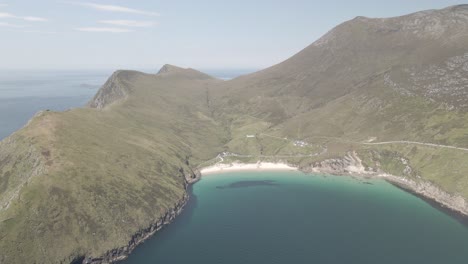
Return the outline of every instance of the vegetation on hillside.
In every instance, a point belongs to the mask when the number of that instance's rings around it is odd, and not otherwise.
[[[117,71],[86,107],[62,112],[45,111],[38,114],[22,129],[0,142],[0,263],[54,263],[69,262],[80,256],[99,256],[114,248],[126,246],[134,233],[149,226],[186,195],[186,177],[192,175],[197,167],[217,162],[220,153],[224,153],[225,161],[281,160],[303,166],[325,159],[343,157],[348,151],[356,151],[366,166],[406,177],[430,181],[445,191],[468,198],[468,152],[464,150],[392,141],[410,141],[468,148],[468,114],[465,103],[468,68],[468,9],[466,5],[440,9],[395,18],[375,19],[359,17],[336,27],[322,38],[287,61],[265,70],[229,81],[221,81],[192,69],[184,69],[169,65],[164,66],[158,74],[148,74],[132,71]],[[438,74],[437,82],[430,78],[432,73]],[[390,142],[380,146],[371,142]]]

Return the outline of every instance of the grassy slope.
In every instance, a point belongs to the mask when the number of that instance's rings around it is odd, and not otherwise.
[[[194,167],[226,150],[251,157],[231,158],[245,161],[268,160],[285,160],[304,166],[319,160],[343,156],[347,151],[356,150],[368,166],[378,165],[387,172],[414,178],[420,177],[435,183],[448,192],[461,194],[468,199],[467,152],[427,147],[397,144],[377,146],[359,144],[374,136],[376,141],[409,140],[468,147],[468,114],[466,109],[446,109],[444,101],[431,100],[419,94],[408,96],[385,83],[385,76],[416,64],[429,65],[444,65],[444,59],[468,52],[463,38],[449,38],[467,28],[452,27],[440,37],[434,37],[432,31],[421,37],[403,30],[400,21],[413,20],[411,16],[386,20],[358,18],[339,26],[316,43],[287,61],[266,70],[227,82],[213,80],[192,70],[168,67],[157,76],[125,71],[116,73],[107,87],[99,97],[114,103],[102,110],[87,108],[60,113],[46,112],[32,120],[29,125],[0,144],[0,202],[13,201],[9,209],[0,211],[0,262],[10,263],[49,263],[71,258],[78,254],[98,255],[109,249],[126,244],[132,234],[156,219],[184,194],[184,180],[180,169],[187,173]],[[328,151],[320,156],[289,158],[284,156],[321,152],[325,147]],[[304,148],[294,146],[290,139],[303,139],[312,144]],[[401,159],[408,160],[413,171],[407,173]],[[436,14],[445,23],[444,17],[449,9]],[[257,138],[246,138],[253,133]]]
[[[407,140],[463,147],[468,147],[468,110],[460,105],[460,98],[468,88],[462,85],[467,75],[466,61],[454,66],[454,57],[465,58],[468,53],[466,45],[467,5],[388,19],[357,18],[338,26],[318,41],[286,61],[260,72],[238,78],[222,85],[222,89],[213,90],[214,106],[219,109],[217,118],[227,120],[245,120],[239,126],[252,127],[247,118],[232,119],[232,113],[257,118],[268,125],[258,125],[258,132],[295,139],[303,139],[315,144],[328,146],[328,152],[323,156],[290,160],[304,166],[320,159],[343,156],[346,151],[357,150],[366,158],[374,151],[373,160],[368,160],[369,164],[378,163],[389,172],[402,175],[405,166],[394,161],[408,158],[414,173],[408,177],[419,177],[435,183],[447,192],[461,194],[468,199],[468,173],[466,152],[417,146],[412,153],[413,145],[367,146],[358,143],[373,138],[377,141]],[[263,144],[258,140],[251,144],[246,144],[247,138],[235,139],[228,144],[229,149],[240,152],[274,153],[280,142]],[[430,80],[437,73],[444,87],[416,87],[411,78]],[[424,74],[416,68],[435,69]],[[388,83],[388,75],[394,84]]]
[[[217,132],[216,123],[207,116],[201,99],[204,95],[204,84],[217,81],[186,79],[173,76],[158,77],[131,72],[132,93],[126,101],[118,102],[101,111],[89,108],[73,110],[61,113],[47,112],[33,119],[29,125],[8,139],[15,142],[17,148],[11,150],[10,155],[3,166],[2,183],[7,175],[17,175],[28,170],[17,165],[25,166],[29,162],[15,162],[15,155],[24,155],[23,147],[40,149],[38,156],[44,160],[44,172],[29,178],[29,182],[21,190],[18,197],[6,211],[0,211],[0,258],[5,263],[52,263],[62,260],[69,260],[78,254],[89,254],[97,256],[112,248],[125,246],[135,232],[148,226],[176,203],[184,194],[185,180],[181,169],[186,173],[191,173],[187,163],[211,158],[218,152],[223,135]],[[16,187],[12,181],[7,189]],[[17,138],[31,139],[23,142]]]
[[[358,90],[333,100],[322,106],[296,115],[279,124],[273,119],[266,125],[258,125],[256,133],[273,135],[280,138],[303,139],[315,146],[315,150],[308,148],[306,152],[316,154],[318,146],[327,146],[328,152],[318,157],[302,158],[278,158],[274,160],[284,160],[304,166],[328,158],[343,157],[347,151],[356,150],[367,161],[368,165],[375,168],[377,163],[386,172],[409,177],[418,180],[418,176],[439,186],[449,193],[461,195],[468,199],[468,152],[464,151],[414,145],[397,144],[376,146],[358,144],[374,137],[376,142],[402,140],[432,143],[462,147],[468,147],[468,113],[460,110],[449,111],[438,104],[419,97],[401,95],[385,87],[381,81],[374,81],[364,90]],[[228,144],[230,150],[237,153],[252,153],[257,156],[261,149],[264,155],[279,155],[287,153],[302,154],[305,148],[294,148],[288,152],[276,151],[286,142],[279,140],[251,142],[242,133]],[[281,108],[273,112],[283,112],[282,104],[276,103],[283,98],[268,98],[272,102],[271,107]],[[404,173],[405,166],[401,163],[402,158],[409,160],[413,173],[408,175]],[[267,120],[269,115],[261,113],[264,110],[257,110],[257,116],[265,116]],[[245,122],[244,126],[250,128],[252,124]],[[259,158],[251,158],[250,162]]]

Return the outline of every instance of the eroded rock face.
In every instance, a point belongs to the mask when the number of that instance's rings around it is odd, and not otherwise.
[[[441,102],[445,104],[448,110],[468,108],[468,53],[464,53],[457,56],[451,57],[437,64],[423,65],[416,65],[403,68],[384,75],[384,84],[402,95],[409,96],[413,96],[418,95],[433,101]]]
[[[108,105],[118,101],[126,99],[131,91],[129,88],[129,85],[123,85],[126,76],[124,76],[126,72],[120,71],[116,71],[106,82],[101,89],[99,89],[97,93],[93,99],[87,105],[92,108],[102,109]]]
[[[174,207],[169,210],[161,217],[148,227],[140,230],[133,235],[131,239],[126,246],[110,250],[105,255],[97,257],[89,256],[85,257],[81,257],[83,264],[97,264],[112,263],[127,258],[130,253],[140,244],[149,238],[166,225],[170,224],[182,211],[184,207],[187,203],[189,199],[189,195],[185,194],[179,202],[174,205]]]
[[[89,264],[97,264],[112,263],[127,258],[130,253],[140,244],[147,240],[166,225],[170,224],[182,211],[190,197],[190,193],[188,190],[192,184],[200,180],[201,176],[199,170],[184,171],[184,169],[180,167],[179,171],[185,179],[185,193],[181,199],[161,217],[146,228],[140,230],[134,234],[126,246],[118,248],[112,249],[102,256],[80,256],[75,259],[77,259],[76,263]]]
[[[71,219],[82,216],[74,211],[98,205],[102,210],[83,215],[99,218],[105,216],[108,221],[98,228],[114,227],[117,222],[106,200],[86,200],[81,197],[96,197],[112,183],[122,196],[112,197],[110,201],[126,202],[133,199],[133,194],[141,201],[149,201],[141,209],[154,208],[153,191],[139,192],[135,190],[154,174],[162,179],[185,175],[185,187],[199,178],[183,156],[188,152],[195,152],[196,160],[204,160],[232,144],[244,147],[233,139],[235,124],[250,125],[250,118],[259,119],[272,130],[287,136],[296,135],[296,127],[309,136],[365,137],[377,135],[379,139],[427,141],[434,143],[453,142],[457,146],[466,147],[466,111],[444,111],[439,115],[445,118],[431,120],[432,113],[439,112],[441,104],[446,103],[449,110],[452,106],[462,108],[468,97],[466,93],[468,6],[464,5],[437,11],[427,11],[396,18],[376,19],[359,17],[337,27],[321,39],[290,59],[273,67],[228,82],[206,81],[212,77],[195,70],[166,65],[156,74],[147,74],[128,71],[119,71],[113,74],[87,106],[105,110],[109,115],[88,109],[53,115],[60,129],[56,131],[49,118],[43,117],[26,131],[20,132],[25,141],[0,143],[0,208],[7,206],[19,188],[30,180],[49,173],[53,176],[46,186],[54,190],[55,184],[84,191],[84,195],[54,196],[61,202],[65,196],[76,202],[57,203],[57,211],[65,212],[72,207]],[[17,207],[26,213],[14,221],[19,223],[15,229],[6,227],[0,230],[8,239],[0,239],[0,263],[58,263],[72,260],[102,263],[123,258],[137,244],[174,217],[181,203],[165,213],[146,214],[144,224],[131,226],[126,222],[121,225],[132,229],[121,234],[128,239],[136,232],[130,242],[124,241],[104,247],[104,240],[112,241],[120,236],[114,234],[108,238],[98,235],[99,254],[109,251],[101,257],[92,255],[92,247],[80,248],[84,245],[69,239],[72,249],[60,253],[52,248],[71,236],[62,229],[48,233],[47,239],[38,239],[36,227],[20,221],[25,219],[43,224],[50,223],[46,209],[42,216],[25,206],[37,200],[40,208],[50,208],[49,199],[31,199],[25,194]],[[344,156],[314,163],[302,169],[307,172],[317,172],[378,177],[407,186],[410,190],[466,212],[466,202],[460,197],[443,192],[428,182],[420,181],[410,163],[395,155],[401,171],[392,171],[395,176],[381,172],[378,165],[364,166],[356,153],[350,152]],[[27,252],[8,241],[18,238],[19,233],[25,248],[45,249]],[[166,201],[165,208],[176,203],[182,194],[169,197],[160,196]],[[429,104],[425,110],[417,108],[419,101],[406,99],[402,94],[414,97]],[[73,223],[64,218],[57,222],[62,226],[82,227],[80,222]],[[142,203],[132,204],[131,209],[122,216],[130,218]],[[182,177],[176,182],[171,178],[171,186],[182,192]],[[96,240],[93,234],[80,232],[80,238]],[[132,163],[146,171],[133,169],[133,174],[126,173]],[[38,180],[29,193],[43,189]],[[61,181],[64,175],[78,182]],[[160,182],[155,178],[149,182],[152,187]],[[118,138],[110,137],[114,131],[119,131]],[[99,188],[87,188],[88,181]],[[127,184],[130,188],[126,192],[119,192]],[[117,161],[121,161],[119,169],[113,169]],[[61,140],[56,144],[50,140],[55,137]],[[127,106],[124,102],[127,98],[131,100]]]
[[[342,175],[345,174],[368,174],[374,172],[364,167],[360,159],[355,152],[348,152],[346,156],[342,158],[328,159],[318,162],[313,163],[309,167],[305,167],[301,168],[302,171],[307,172],[317,172]]]
[[[22,188],[33,178],[43,174],[47,171],[46,161],[51,152],[38,150],[34,145],[29,144],[26,142],[20,142],[20,139],[14,136],[10,136],[5,140],[0,142],[0,212],[7,209],[10,205],[18,196]],[[23,153],[14,151],[18,149],[24,149]]]
[[[439,10],[427,10],[399,17],[385,18],[377,18],[357,17],[356,19],[370,24],[371,25],[370,29],[379,32],[389,33],[398,32],[404,32],[409,35],[423,39],[435,39],[443,37],[445,33],[450,33],[455,29],[463,29],[463,27],[468,21],[468,5],[457,5]]]
[[[461,195],[447,193],[437,186],[427,181],[421,179],[417,180],[385,174],[378,175],[390,182],[410,191],[417,194],[435,201],[439,204],[464,215],[468,216],[468,203]]]
[[[340,158],[328,159],[314,163],[307,167],[300,168],[300,170],[309,173],[326,173],[336,175],[345,175],[360,176],[376,178],[381,178],[391,183],[399,186],[410,191],[411,192],[432,200],[439,204],[468,217],[468,201],[460,195],[448,193],[436,185],[417,176],[413,177],[408,176],[397,176],[386,173],[378,168],[365,167],[361,160],[355,152],[348,152],[344,157]],[[402,158],[402,163],[406,165],[404,172],[412,171],[412,168],[408,164],[408,160]]]

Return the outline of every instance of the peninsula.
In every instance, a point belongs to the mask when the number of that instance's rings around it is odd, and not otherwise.
[[[189,198],[188,187],[200,177],[200,170],[212,166],[247,163],[287,169],[291,166],[303,171],[381,177],[468,216],[468,5],[458,5],[439,10],[429,10],[393,18],[377,18],[357,17],[334,28],[321,38],[288,60],[264,70],[228,81],[219,80],[196,70],[166,65],[157,73],[150,74],[122,69],[114,73],[85,107],[62,112],[44,111],[37,113],[26,126],[0,142],[0,263],[108,263],[124,258],[139,244],[175,218]]]

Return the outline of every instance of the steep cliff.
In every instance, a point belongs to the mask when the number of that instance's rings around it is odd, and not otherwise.
[[[339,25],[316,42],[284,62],[259,72],[229,81],[221,81],[195,70],[166,65],[156,75],[130,71],[119,71],[113,74],[86,107],[63,112],[42,112],[32,119],[28,125],[0,143],[0,263],[59,263],[76,261],[98,263],[119,259],[129,253],[134,246],[176,216],[187,199],[187,184],[196,180],[196,168],[229,156],[242,160],[280,159],[298,165],[305,170],[335,173],[385,175],[386,179],[408,186],[412,190],[465,213],[468,195],[468,118],[467,103],[468,5],[461,5],[439,10],[424,11],[400,17],[383,19],[359,17]]]

